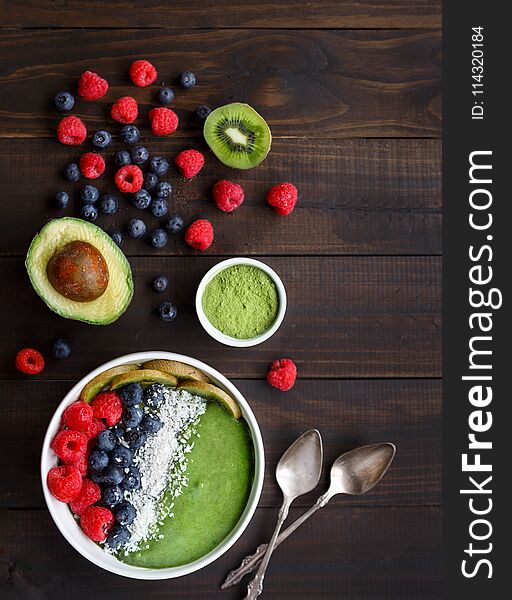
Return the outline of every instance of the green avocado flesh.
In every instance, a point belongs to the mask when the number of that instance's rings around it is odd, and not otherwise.
[[[35,290],[51,310],[63,317],[98,325],[105,325],[113,322],[126,310],[133,296],[133,283],[130,265],[124,254],[104,231],[95,225],[77,218],[65,217],[59,219],[55,219],[46,224],[34,238],[28,250],[25,263],[30,280]],[[107,287],[100,297],[86,302],[79,302],[65,297],[52,286],[47,274],[48,263],[54,254],[69,243],[75,241],[86,242],[98,250],[107,264],[109,277]]]
[[[252,485],[254,472],[254,450],[248,427],[244,419],[236,420],[224,409],[214,402],[209,402],[206,410],[195,427],[200,437],[193,436],[194,446],[188,455],[188,486],[181,495],[174,499],[173,516],[167,517],[159,531],[165,537],[148,542],[149,548],[130,553],[126,557],[122,551],[117,554],[118,559],[131,565],[149,568],[165,568],[187,564],[207,554],[222,542],[234,527],[245,509]]]

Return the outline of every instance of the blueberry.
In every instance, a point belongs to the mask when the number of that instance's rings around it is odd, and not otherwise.
[[[163,393],[164,393],[164,389],[162,385],[157,383],[153,383],[147,387],[144,391],[144,404],[149,408],[153,409],[157,409],[162,402],[164,398]]]
[[[111,237],[112,239],[118,247],[121,247],[124,239],[124,234],[120,231],[115,231],[111,233]]]
[[[127,229],[130,236],[134,238],[139,238],[143,237],[146,233],[146,225],[142,220],[138,219],[131,219],[128,223]]]
[[[137,383],[130,383],[121,388],[119,394],[122,402],[124,406],[134,406],[138,404],[142,401],[143,397],[143,391],[141,386]]]
[[[133,194],[132,198],[132,202],[135,207],[142,210],[147,209],[151,203],[151,196],[147,190],[141,189]]]
[[[88,221],[92,222],[96,221],[96,220],[98,216],[98,211],[96,207],[94,205],[90,204],[84,204],[81,209],[80,214],[82,218]]]
[[[137,428],[133,429],[125,434],[125,439],[131,449],[136,450],[145,444],[147,437],[146,433],[137,427]]]
[[[168,211],[168,204],[165,199],[160,197],[155,197],[152,201],[150,205],[150,211],[154,216],[158,218],[164,216]]]
[[[137,406],[130,407],[125,407],[123,414],[123,421],[124,425],[128,428],[134,428],[138,426],[141,422],[144,415],[143,410]]]
[[[158,313],[161,320],[168,322],[172,321],[176,318],[177,314],[177,309],[173,303],[169,301],[161,303],[158,309]]]
[[[112,140],[112,136],[109,132],[104,130],[101,130],[94,133],[92,140],[92,144],[96,147],[102,149],[107,148],[110,144]]]
[[[99,198],[99,190],[94,186],[90,185],[86,185],[80,192],[80,198],[84,204],[92,204],[96,202]]]
[[[114,448],[110,451],[109,456],[111,464],[123,468],[129,467],[132,463],[133,457],[133,452],[128,448],[118,443]]]
[[[172,234],[176,234],[180,232],[184,225],[184,220],[180,215],[175,213],[169,217],[165,225],[166,229]]]
[[[142,165],[147,161],[149,157],[149,153],[147,149],[143,146],[135,146],[131,151],[131,155],[132,163],[136,165]]]
[[[151,158],[150,165],[152,171],[158,176],[163,175],[168,172],[169,168],[169,162],[165,158],[160,156],[156,156]]]
[[[153,247],[158,249],[166,246],[168,241],[168,236],[164,229],[158,228],[151,233],[150,240]]]
[[[67,192],[61,191],[62,192],[57,192],[55,196],[55,203],[57,207],[57,208],[62,209],[66,208],[68,206],[69,202],[69,195]]]
[[[131,158],[130,154],[131,153],[126,150],[120,150],[115,153],[114,158],[114,163],[118,166],[120,167],[125,166],[131,164]]]
[[[111,215],[117,212],[118,208],[118,201],[116,197],[107,193],[100,198],[99,206],[99,210],[104,214]]]
[[[89,475],[91,480],[95,483],[100,484],[104,483],[103,482],[103,471],[95,472],[96,471],[91,471]]]
[[[179,85],[183,88],[188,89],[192,87],[196,84],[196,78],[194,74],[194,73],[186,71],[187,72],[182,72],[179,77]]]
[[[121,129],[120,136],[122,142],[129,144],[133,144],[140,140],[140,131],[136,126],[132,125],[126,125]]]
[[[75,102],[74,98],[72,94],[68,92],[60,92],[55,95],[54,100],[55,107],[62,112],[71,110],[74,106]]]
[[[89,468],[93,471],[98,472],[107,467],[109,460],[109,458],[105,451],[99,450],[92,450],[89,456],[88,461]]]
[[[130,491],[140,489],[141,485],[141,477],[140,472],[138,468],[134,466],[130,466],[124,470],[124,478],[121,484],[121,489],[126,491]]]
[[[158,99],[160,103],[166,105],[172,102],[174,98],[174,93],[172,89],[167,87],[163,87],[159,90],[158,95]]]
[[[51,351],[52,356],[58,359],[65,359],[69,357],[71,353],[71,345],[66,339],[60,338],[55,340],[52,346]]]
[[[65,167],[64,172],[64,176],[68,181],[75,182],[79,181],[81,177],[81,173],[78,164],[74,163],[70,163]]]
[[[155,189],[158,183],[158,178],[154,173],[150,172],[146,172],[144,176],[143,189],[150,191]]]
[[[152,289],[156,292],[161,293],[167,290],[169,283],[168,279],[164,276],[160,275],[160,276],[155,277],[152,282]]]
[[[102,483],[104,483],[107,485],[118,485],[122,482],[124,478],[124,474],[121,468],[113,465],[109,465],[102,471],[101,475],[102,479]]]
[[[131,503],[127,501],[123,501],[115,508],[114,513],[115,518],[117,522],[121,525],[128,525],[132,524],[135,519],[136,515],[136,510]]]
[[[113,431],[109,429],[101,430],[97,435],[96,440],[98,449],[106,452],[110,452],[115,446],[117,441],[117,437]]]
[[[172,187],[170,183],[165,181],[163,181],[158,183],[155,190],[155,195],[158,197],[163,198],[167,198],[171,195],[172,191]]]
[[[130,540],[131,534],[127,527],[122,525],[117,524],[113,526],[108,535],[106,541],[107,545],[112,549],[116,549],[125,544]]]
[[[145,415],[142,421],[140,426],[142,430],[148,433],[155,433],[159,431],[163,425],[162,421],[158,417],[150,415]]]
[[[117,484],[113,486],[108,486],[103,488],[102,493],[102,502],[109,507],[113,507],[121,503],[123,499],[123,492]]]
[[[109,430],[115,435],[115,436],[117,440],[119,440],[123,437],[125,432],[123,426],[119,423],[114,427]]]
[[[200,123],[203,123],[211,112],[211,108],[205,105],[201,105],[196,108],[195,112],[195,116],[196,120]]]

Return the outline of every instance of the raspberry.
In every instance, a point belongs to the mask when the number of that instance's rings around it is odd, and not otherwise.
[[[90,179],[95,179],[102,175],[105,170],[105,162],[102,156],[95,153],[90,152],[84,154],[80,159],[79,166],[80,164],[80,170],[83,176]]]
[[[87,430],[93,418],[93,410],[90,405],[83,401],[78,401],[74,402],[65,409],[62,416],[62,421],[65,426],[72,430],[83,432]]]
[[[129,96],[125,96],[116,101],[111,108],[111,116],[116,121],[123,124],[129,124],[134,122],[138,115],[138,106],[136,100]]]
[[[291,213],[293,210],[297,201],[298,191],[294,185],[290,183],[281,183],[271,188],[267,194],[267,201],[274,209],[277,214],[281,216],[285,216]]]
[[[87,130],[81,119],[75,116],[67,116],[60,121],[57,127],[57,138],[62,144],[71,145],[79,145],[83,143],[87,135]]]
[[[22,373],[30,375],[36,375],[43,371],[45,364],[44,358],[41,353],[36,350],[28,348],[24,348],[18,352],[15,359],[15,366]]]
[[[244,200],[244,189],[239,185],[226,180],[220,180],[213,185],[213,194],[217,207],[224,212],[232,212],[242,204]]]
[[[105,424],[100,420],[96,418],[93,418],[89,425],[83,433],[89,441],[95,439],[98,433],[106,428]]]
[[[153,83],[157,78],[157,70],[151,63],[145,60],[136,60],[131,65],[129,71],[129,76],[134,84],[140,87],[145,87]]]
[[[267,376],[267,382],[272,386],[282,391],[287,391],[292,388],[296,380],[297,370],[295,363],[290,359],[284,358],[273,362]]]
[[[201,219],[194,222],[189,226],[186,232],[185,239],[186,243],[190,245],[193,248],[203,251],[210,247],[214,239],[214,233],[212,224],[207,220]]]
[[[101,419],[105,419],[107,426],[111,427],[115,425],[120,421],[122,414],[122,403],[120,398],[115,392],[101,392],[96,396],[92,402],[93,413],[95,418]]]
[[[82,455],[86,453],[87,449],[87,436],[80,432],[66,429],[58,432],[53,439],[50,446],[58,457],[64,462],[69,463],[74,463],[78,461]]]
[[[82,481],[82,485],[78,496],[70,502],[70,508],[74,514],[80,515],[90,506],[96,502],[101,498],[101,490],[98,484],[95,483],[89,479],[85,478]]]
[[[178,128],[179,120],[175,112],[170,109],[163,107],[158,107],[149,111],[149,117],[153,134],[157,136],[164,136],[172,133]]]
[[[82,484],[82,478],[77,467],[70,465],[53,467],[48,473],[47,478],[47,484],[50,491],[55,498],[62,502],[68,503],[76,498],[80,492]]]
[[[127,165],[120,168],[115,175],[115,181],[118,188],[121,192],[132,193],[139,191],[142,187],[143,181],[143,174],[140,168],[135,165]]]
[[[114,517],[111,511],[105,507],[95,506],[88,506],[81,515],[80,522],[80,526],[87,537],[96,542],[103,542],[106,538],[109,531],[114,523]]]
[[[109,86],[107,81],[94,72],[86,71],[81,76],[78,83],[78,94],[84,99],[88,101],[98,100],[106,94]]]
[[[194,177],[200,171],[204,164],[205,160],[203,155],[199,151],[193,150],[186,150],[179,153],[175,159],[175,163],[180,170],[183,176],[188,179]]]
[[[70,463],[69,462],[70,466],[75,466],[79,471],[82,477],[83,477],[87,474],[88,466],[88,456],[89,448],[87,448],[87,452],[81,455],[79,459],[76,462]]]

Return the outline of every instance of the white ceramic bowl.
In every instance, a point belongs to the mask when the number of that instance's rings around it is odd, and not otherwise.
[[[203,277],[198,287],[196,295],[196,309],[197,315],[201,324],[208,334],[216,340],[228,346],[239,347],[248,347],[257,345],[269,339],[279,328],[285,316],[287,304],[287,300],[285,288],[282,281],[275,271],[263,262],[249,258],[232,258],[220,262],[210,269]],[[265,332],[255,337],[247,339],[240,339],[229,336],[220,331],[211,324],[204,312],[202,305],[202,298],[207,285],[218,273],[227,268],[232,266],[241,264],[254,266],[268,274],[275,284],[277,289],[279,301],[279,307],[277,316],[272,326]]]
[[[123,356],[106,363],[91,372],[82,379],[67,393],[52,417],[44,439],[41,460],[41,474],[44,496],[51,515],[61,533],[76,550],[91,562],[106,570],[119,575],[136,579],[155,580],[179,577],[196,571],[213,562],[227,551],[237,540],[245,530],[255,511],[262,491],[264,471],[264,451],[262,439],[257,421],[248,403],[241,393],[229,380],[216,370],[201,361],[175,353],[154,351],[156,352],[141,352]],[[62,413],[68,405],[78,399],[80,392],[86,383],[104,370],[124,364],[139,363],[154,359],[162,359],[177,360],[191,365],[205,372],[215,384],[229,392],[238,402],[249,428],[254,446],[255,464],[254,479],[248,502],[237,524],[227,537],[214,549],[206,555],[191,563],[182,566],[160,569],[149,569],[127,565],[102,550],[99,546],[84,535],[67,505],[54,498],[47,487],[47,472],[57,464],[57,458],[50,448],[50,443],[60,426]]]

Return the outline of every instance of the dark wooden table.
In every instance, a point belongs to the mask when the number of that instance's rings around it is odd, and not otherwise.
[[[118,2],[58,0],[0,1],[0,157],[2,208],[0,346],[1,411],[0,494],[1,599],[241,599],[245,586],[221,593],[217,588],[225,572],[271,533],[280,497],[272,473],[278,457],[300,432],[315,425],[325,440],[326,469],[338,454],[359,444],[391,439],[398,445],[397,459],[383,482],[367,498],[336,499],[275,553],[265,586],[265,597],[274,599],[431,600],[440,596],[441,202],[440,0],[372,0],[366,4],[342,0],[300,2],[239,0]],[[139,582],[114,576],[88,563],[65,542],[45,509],[38,469],[42,436],[54,409],[73,382],[102,362],[129,351],[163,348],[192,355],[223,371],[246,394],[261,424],[268,458],[265,487],[257,514],[241,539],[222,559],[200,572],[175,581]],[[206,148],[190,113],[199,104],[219,105],[234,100],[250,102],[267,117],[275,137],[271,154],[260,168],[236,175],[209,156],[203,173],[188,184],[175,179],[175,205],[188,219],[200,215],[215,222],[215,245],[202,256],[186,247],[180,238],[158,252],[141,242],[128,241],[125,248],[134,271],[136,290],[133,303],[117,324],[104,328],[63,320],[50,312],[30,288],[24,269],[23,257],[34,231],[58,213],[49,204],[54,192],[72,188],[58,176],[64,164],[78,157],[80,150],[58,145],[53,134],[58,117],[50,101],[60,89],[73,89],[79,74],[89,68],[107,77],[112,87],[104,102],[77,106],[91,131],[109,125],[108,105],[123,94],[134,94],[148,110],[155,90],[134,89],[126,75],[131,60],[144,57],[157,64],[161,81],[171,82],[182,69],[196,72],[199,84],[192,90],[178,93],[174,104],[183,124],[170,140],[155,140],[142,125],[149,149],[172,157],[183,147]],[[192,308],[195,289],[204,272],[221,258],[235,255],[260,256],[281,274],[289,295],[289,311],[280,332],[260,347],[238,350],[222,347],[203,333]],[[62,335],[73,341],[73,356],[63,363],[50,359],[42,376],[31,379],[20,376],[13,367],[14,353],[24,345],[48,350],[53,340]],[[234,215],[220,214],[209,199],[210,185],[219,177],[236,177],[246,188],[247,203]],[[277,218],[264,204],[268,185],[285,180],[294,182],[302,193],[295,213],[287,219]],[[263,380],[270,361],[288,355],[298,363],[300,379],[289,394],[275,392]],[[168,274],[180,317],[172,324],[162,324],[152,313],[160,300],[147,285],[158,272]],[[125,202],[115,219],[101,217],[98,223],[108,229],[135,212]],[[300,499],[291,513],[296,516],[315,499],[316,492]],[[78,212],[77,198],[68,214]]]

